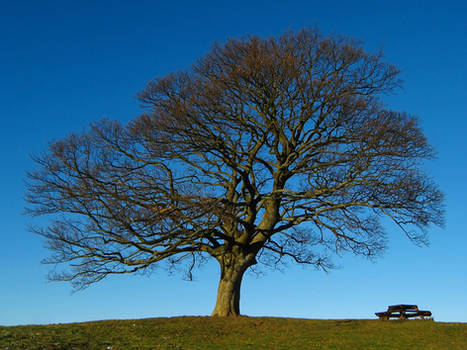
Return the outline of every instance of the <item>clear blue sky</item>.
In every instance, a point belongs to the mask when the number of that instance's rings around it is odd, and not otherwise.
[[[435,1],[274,1],[43,1],[7,0],[0,3],[0,148],[2,163],[0,174],[1,197],[0,204],[0,325],[69,322],[90,320],[210,314],[214,306],[218,275],[218,267],[211,263],[197,273],[195,282],[186,282],[176,275],[170,276],[163,270],[157,270],[149,277],[131,276],[110,278],[76,294],[71,294],[71,286],[63,283],[47,283],[45,277],[51,267],[39,263],[48,254],[41,239],[26,230],[31,218],[22,216],[25,172],[34,165],[28,155],[44,148],[48,141],[85,128],[92,121],[105,117],[127,121],[141,113],[135,96],[151,78],[189,67],[194,60],[208,51],[214,42],[249,34],[268,36],[317,24],[324,33],[338,33],[362,39],[368,51],[384,50],[386,59],[401,69],[405,88],[385,100],[390,107],[419,115],[423,129],[438,152],[438,159],[427,164],[427,168],[446,194],[447,225],[445,229],[431,229],[431,245],[422,249],[411,244],[397,228],[388,225],[390,245],[385,255],[374,263],[349,255],[334,259],[342,268],[327,273],[292,265],[282,271],[267,271],[263,277],[247,274],[242,287],[241,310],[243,314],[311,318],[373,318],[375,313],[394,303],[413,303],[432,311],[437,321],[467,321],[467,4],[465,0]]]

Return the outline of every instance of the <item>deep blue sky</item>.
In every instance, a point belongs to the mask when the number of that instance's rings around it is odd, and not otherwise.
[[[328,274],[295,266],[279,271],[267,271],[263,277],[247,274],[242,287],[242,314],[314,318],[373,318],[375,313],[394,303],[414,303],[432,311],[436,320],[467,322],[467,136],[467,4],[466,0],[434,1],[171,1],[6,1],[0,3],[0,149],[2,161],[0,176],[0,238],[0,325],[67,322],[104,319],[210,314],[214,305],[218,276],[218,266],[210,264],[196,274],[196,282],[185,282],[176,275],[170,276],[163,270],[157,270],[151,277],[113,277],[76,294],[70,294],[71,286],[63,283],[47,283],[45,277],[51,267],[39,263],[47,254],[41,238],[30,234],[26,227],[32,218],[22,216],[25,172],[34,166],[28,155],[44,148],[48,141],[85,128],[92,121],[105,117],[127,121],[141,113],[135,96],[151,78],[189,67],[194,60],[208,51],[214,42],[250,34],[269,36],[316,24],[325,33],[338,33],[362,39],[367,51],[384,50],[386,59],[401,69],[405,87],[385,100],[389,107],[418,115],[425,132],[438,152],[438,159],[427,164],[427,169],[446,194],[447,225],[445,229],[432,228],[430,247],[420,248],[411,244],[397,228],[388,225],[390,247],[384,256],[373,263],[350,255],[334,259],[342,267]]]

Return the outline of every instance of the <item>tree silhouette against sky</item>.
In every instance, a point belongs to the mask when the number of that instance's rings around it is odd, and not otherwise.
[[[424,161],[433,157],[433,151],[412,115],[387,109],[381,98],[399,87],[398,70],[384,61],[381,54],[366,54],[358,41],[340,36],[324,36],[315,28],[265,39],[253,36],[216,45],[187,71],[174,73],[151,81],[138,96],[148,111],[126,125],[110,120],[97,121],[86,132],[70,135],[51,144],[46,152],[33,156],[38,167],[28,174],[27,198],[31,215],[52,214],[48,227],[34,227],[33,231],[45,237],[52,253],[46,263],[63,263],[70,268],[50,275],[52,280],[71,281],[77,290],[111,275],[149,271],[156,265],[183,266],[190,278],[194,268],[208,257],[216,259],[220,266],[220,279],[216,304],[212,316],[239,315],[240,286],[245,271],[259,263],[274,267],[287,260],[324,269],[333,268],[330,255],[344,251],[375,258],[385,247],[386,240],[381,218],[388,217],[415,243],[426,242],[426,230],[431,224],[443,225],[442,194],[421,168]]]

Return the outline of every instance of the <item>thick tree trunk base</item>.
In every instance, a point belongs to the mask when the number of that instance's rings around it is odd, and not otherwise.
[[[218,289],[218,293],[215,307],[211,315],[212,316],[218,316],[222,317],[231,316],[240,316],[239,298],[240,300],[240,285],[236,286],[234,282],[220,281]]]
[[[252,265],[251,260],[244,257],[236,256],[226,256],[220,261],[221,273],[218,289],[216,304],[211,316],[220,317],[233,317],[240,316],[240,298],[241,284],[244,273],[248,267]]]

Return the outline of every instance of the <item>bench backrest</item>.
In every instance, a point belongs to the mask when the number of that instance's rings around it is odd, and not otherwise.
[[[415,312],[419,311],[417,305],[413,305],[402,304],[398,305],[395,305],[389,306],[387,311],[390,312],[412,311]]]

